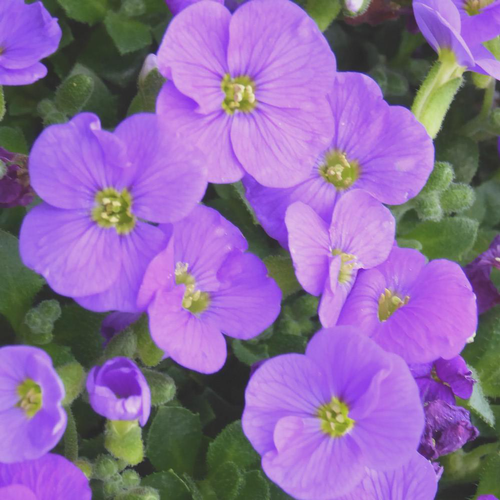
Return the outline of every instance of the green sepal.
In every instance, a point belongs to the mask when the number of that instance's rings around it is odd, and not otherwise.
[[[415,209],[417,212],[420,219],[424,221],[432,221],[439,222],[443,217],[443,210],[441,206],[440,197],[437,192],[433,192],[424,196],[419,196],[415,201]]]
[[[132,465],[136,465],[143,461],[144,457],[144,447],[142,439],[142,432],[137,420],[129,421],[114,421],[108,420],[106,424],[105,437],[105,448],[115,457],[123,460]]]
[[[446,214],[461,213],[469,209],[475,203],[475,193],[473,188],[466,184],[458,183],[454,183],[449,186],[449,188],[440,195],[440,203],[443,210]]]
[[[102,480],[106,480],[110,478],[118,473],[118,465],[116,461],[112,456],[108,455],[99,455],[96,460],[93,468],[94,474],[94,478]]]
[[[340,0],[307,0],[305,8],[310,17],[313,18],[321,31],[325,31],[340,13],[342,8]]]
[[[425,195],[429,194],[433,192],[441,192],[448,188],[455,176],[453,167],[450,163],[441,161],[436,162],[432,171],[424,187],[419,195]]]
[[[168,375],[161,372],[147,369],[142,369],[143,373],[149,385],[151,393],[151,404],[154,406],[158,406],[166,404],[174,398],[176,393],[176,386],[174,380]]]
[[[132,359],[135,355],[137,350],[137,339],[132,328],[129,327],[116,335],[110,340],[105,349],[103,357],[107,360],[120,356]]]
[[[65,397],[62,404],[66,406],[70,405],[82,392],[84,388],[86,377],[85,371],[81,364],[76,361],[74,361],[57,368],[57,372],[63,383],[65,388]]]
[[[141,485],[141,478],[139,474],[134,470],[132,469],[127,469],[122,472],[122,474],[123,484],[125,488],[135,488]]]
[[[160,500],[160,496],[157,490],[153,488],[149,487],[137,487],[130,490],[122,492],[117,495],[114,500]]]
[[[163,358],[164,352],[158,348],[152,339],[149,328],[149,321],[147,315],[143,315],[132,327],[137,339],[137,353],[143,364],[149,367],[157,366]]]

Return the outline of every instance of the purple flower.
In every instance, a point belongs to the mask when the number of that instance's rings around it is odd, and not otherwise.
[[[411,365],[410,368],[419,387],[421,398],[424,403],[429,401],[442,400],[452,405],[455,404],[455,396],[465,399],[469,399],[472,394],[474,385],[476,381],[472,378],[472,373],[461,356],[457,356],[449,360],[446,360],[441,358],[433,363],[429,363],[417,365]]]
[[[34,144],[30,158],[30,173],[33,188],[45,202],[30,210],[23,223],[20,236],[20,253],[25,264],[44,276],[51,287],[59,294],[74,297],[77,302],[89,309],[97,311],[118,310],[125,312],[137,312],[137,293],[148,263],[166,245],[166,235],[157,227],[146,222],[172,222],[186,216],[203,196],[207,184],[199,153],[174,139],[174,134],[159,123],[154,115],[138,114],[127,119],[112,133],[102,130],[97,116],[84,112],[66,124],[51,126],[44,131]]]
[[[297,277],[304,289],[315,296],[323,293],[319,308],[320,321],[324,327],[334,326],[344,303],[355,281],[359,269],[367,269],[377,266],[386,260],[394,243],[395,221],[390,211],[366,192],[359,190],[354,190],[342,197],[335,207],[329,225],[310,207],[300,202],[293,203],[287,210],[285,220],[289,235],[289,245]]]
[[[417,387],[406,364],[400,357],[386,352],[369,339],[349,326],[319,331],[309,343],[305,354],[285,354],[266,361],[251,377],[245,395],[246,402],[242,419],[244,433],[262,457],[262,465],[267,476],[293,497],[303,500],[327,500],[349,493],[363,480],[366,467],[378,472],[389,472],[407,463],[415,453],[424,424],[423,413]]]
[[[213,1],[199,2],[175,16],[168,28],[158,53],[159,70],[168,80],[158,97],[157,112],[177,129],[179,134],[198,146],[206,154],[209,182],[224,183],[239,181],[246,171],[264,185],[276,187],[288,187],[306,179],[317,156],[330,143],[332,132],[332,117],[325,98],[332,87],[336,66],[335,57],[315,23],[300,7],[288,0],[253,0],[239,7],[232,16],[225,6]]]
[[[117,357],[107,361],[101,366],[93,367],[89,373],[86,386],[89,397],[90,403],[95,412],[111,420],[139,420],[141,426],[145,425],[149,417],[151,408],[151,395],[149,386],[143,374],[133,361],[124,357]]]
[[[413,0],[413,7],[417,23],[422,33],[434,50],[440,54],[444,51],[451,51],[459,65],[467,68],[472,71],[489,75],[500,80],[500,63],[484,44],[498,36],[500,32],[500,1],[476,0]]]
[[[62,35],[57,19],[51,17],[49,13],[40,1],[30,5],[25,5],[24,0],[2,0],[0,4],[0,85],[23,85],[30,84],[46,76],[47,68],[38,61],[56,52]]]
[[[479,256],[472,262],[463,269],[468,277],[477,298],[478,312],[480,315],[500,303],[500,294],[497,288],[491,279],[491,272],[493,268],[500,269],[500,235],[497,235],[493,240],[488,250]]]
[[[478,497],[477,500],[499,500],[493,495],[482,495]]]
[[[424,406],[426,426],[422,436],[419,451],[423,456],[429,459],[436,459],[441,456],[451,453],[462,447],[468,442],[477,438],[479,431],[471,424],[469,411],[464,408],[453,405],[441,400],[427,402]]]
[[[5,500],[66,500],[70,499],[81,500],[91,500],[91,490],[87,479],[80,469],[64,457],[54,454],[46,454],[40,458],[13,464],[0,464],[0,499]]]
[[[0,208],[6,208],[18,206],[25,206],[31,203],[34,197],[34,193],[30,185],[27,165],[28,159],[26,155],[11,153],[0,147]]]
[[[269,277],[264,263],[254,255],[245,253],[248,244],[239,230],[214,210],[200,205],[183,221],[163,228],[171,235],[167,248],[153,259],[146,273],[139,295],[139,304],[148,308],[151,335],[157,346],[178,363],[187,368],[204,373],[214,373],[222,367],[226,358],[226,343],[222,334],[245,340],[255,337],[274,322],[280,311],[281,292],[274,280]]]
[[[433,465],[428,460],[418,453],[416,451],[409,462],[398,468],[388,472],[378,472],[374,470],[368,469],[366,474],[360,485],[347,495],[336,498],[335,500],[434,500],[437,490],[437,484],[438,480]]]
[[[408,109],[387,104],[377,83],[365,75],[354,73],[339,73],[327,99],[334,116],[333,139],[321,153],[309,164],[313,167],[305,181],[286,189],[271,189],[262,186],[248,176],[244,178],[247,196],[254,209],[259,220],[268,234],[279,241],[282,246],[287,247],[287,235],[284,219],[287,207],[295,201],[301,201],[309,205],[326,221],[330,220],[336,201],[352,188],[366,191],[381,202],[394,205],[401,204],[418,194],[425,184],[434,164],[434,147],[432,141],[423,127]]]
[[[141,313],[131,313],[113,312],[108,315],[101,323],[101,333],[105,340],[104,345],[105,345],[117,334],[124,330],[129,326],[139,320]]]
[[[65,395],[64,387],[52,364],[51,358],[41,349],[27,346],[4,346],[0,350],[0,463],[10,463],[37,459],[55,447],[65,432],[67,417],[61,403]]]
[[[172,14],[177,14],[189,6],[204,0],[166,0],[166,3]],[[211,0],[216,2],[224,5],[224,0]]]
[[[378,267],[360,273],[339,317],[338,324],[355,325],[372,338],[387,351],[398,354],[409,363],[424,363],[433,361],[440,357],[450,360],[461,352],[467,341],[476,331],[477,321],[477,311],[475,297],[468,280],[457,263],[445,260],[437,260],[427,263],[425,256],[416,250],[394,247],[387,261]]]

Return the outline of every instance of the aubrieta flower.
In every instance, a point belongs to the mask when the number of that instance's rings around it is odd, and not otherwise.
[[[410,365],[410,369],[419,387],[421,398],[424,403],[429,401],[442,400],[450,404],[455,404],[455,396],[464,399],[469,399],[472,394],[474,385],[476,381],[472,378],[472,372],[467,366],[465,361],[461,356],[457,356],[448,360],[441,358],[432,363],[414,365]]]
[[[166,4],[173,15],[177,14],[181,11],[190,6],[201,1],[209,1],[207,0],[166,0]],[[224,5],[224,0],[210,0],[216,2]]]
[[[425,403],[424,407],[425,417],[425,428],[421,439],[421,443],[418,450],[421,454],[429,459],[436,459],[441,456],[446,455],[461,448],[468,442],[477,438],[479,434],[478,429],[470,422],[470,412],[464,408],[446,402],[442,400],[436,400]]]
[[[246,401],[242,419],[244,433],[262,457],[262,466],[267,476],[293,497],[303,500],[328,500],[348,493],[361,483],[368,467],[377,472],[389,472],[405,464],[414,456],[424,424],[423,413],[417,387],[405,362],[397,356],[386,352],[370,339],[349,326],[319,331],[310,341],[305,354],[286,354],[268,360],[258,368],[249,381],[245,395]]]
[[[319,310],[320,320],[324,327],[334,326],[344,303],[355,281],[359,269],[367,269],[377,266],[387,259],[394,243],[395,229],[395,221],[390,211],[366,192],[359,190],[354,190],[342,197],[335,207],[331,219],[328,224],[310,207],[300,202],[293,203],[287,210],[285,220],[289,235],[289,246],[297,277],[304,289],[312,295],[322,295]]]
[[[480,255],[472,262],[463,268],[468,278],[477,297],[478,312],[480,315],[500,303],[500,292],[490,278],[493,268],[500,269],[500,235],[497,235],[491,243],[488,250]]]
[[[153,259],[146,272],[139,296],[140,307],[148,307],[150,330],[154,342],[169,356],[184,367],[204,373],[216,373],[223,365],[227,356],[225,339],[222,333],[231,337],[245,340],[255,337],[273,323],[280,312],[281,292],[274,280],[268,276],[266,266],[257,256],[245,252],[248,244],[238,229],[211,208],[199,206],[185,219],[178,223],[166,226],[164,230],[171,236],[166,249]]]
[[[333,138],[323,151],[310,163],[309,176],[302,182],[286,189],[272,189],[262,186],[247,176],[243,181],[246,188],[246,195],[263,227],[270,236],[278,240],[282,246],[287,247],[287,235],[284,219],[287,207],[297,200],[309,205],[324,219],[329,221],[336,201],[350,190],[359,189],[369,193],[380,202],[395,205],[404,203],[418,194],[425,184],[434,166],[434,146],[425,129],[408,109],[398,106],[391,106],[385,101],[377,83],[365,75],[357,73],[337,73],[334,85],[329,89],[328,102],[334,117]]]
[[[329,144],[332,134],[332,117],[325,98],[332,87],[336,66],[335,57],[315,23],[300,7],[288,0],[253,0],[244,4],[232,15],[227,8],[214,1],[202,1],[185,9],[174,17],[168,28],[159,50],[158,59],[160,72],[169,80],[161,90],[157,103],[157,113],[176,128],[179,134],[198,146],[205,153],[209,181],[217,183],[237,182],[247,172],[265,186],[282,187],[291,186],[306,179],[318,154]]]
[[[442,56],[445,51],[453,54],[458,65],[472,71],[489,75],[500,80],[500,63],[495,56],[487,47],[487,42],[500,35],[500,1],[486,0],[413,0],[413,7],[416,20],[421,32],[436,52]]]
[[[25,206],[31,203],[34,197],[34,192],[30,185],[27,165],[28,161],[27,156],[21,154],[11,153],[0,147],[0,208],[6,208],[18,206]]]
[[[56,52],[62,35],[57,19],[51,17],[41,1],[28,5],[22,0],[3,0],[0,4],[0,85],[23,85],[30,84],[46,76],[47,68],[38,61]]]
[[[496,496],[492,495],[480,495],[477,500],[498,500]]]
[[[55,447],[65,432],[67,417],[62,405],[62,401],[65,395],[64,387],[52,364],[51,358],[41,349],[28,346],[4,346],[0,350],[0,463],[11,463],[37,459]]]
[[[419,453],[415,452],[410,461],[400,467],[388,472],[379,472],[368,469],[365,476],[360,485],[347,495],[336,498],[335,500],[434,500],[437,490],[437,486],[438,480],[433,465]]]
[[[66,500],[70,499],[81,500],[91,500],[92,494],[88,480],[80,469],[67,459],[59,455],[49,453],[40,458],[13,464],[0,464],[0,499],[5,500]]]
[[[66,124],[49,126],[35,142],[30,157],[30,173],[32,186],[45,203],[34,207],[24,219],[20,234],[20,253],[25,264],[42,275],[57,293],[72,297],[86,308],[97,311],[116,310],[135,313],[137,293],[148,263],[166,244],[166,233],[146,221],[159,223],[176,221],[187,215],[202,197],[207,185],[206,176],[199,153],[176,140],[173,133],[153,115],[143,114],[133,115],[120,124],[113,133],[102,130],[97,115],[83,112]]]
[[[475,297],[468,280],[459,265],[447,260],[435,260],[428,263],[424,255],[413,249],[399,248],[395,246],[386,262],[377,267],[360,273],[339,317],[338,324],[357,326],[386,350],[398,354],[409,363],[424,363],[433,361],[439,358],[450,359],[458,355],[464,347],[468,339],[475,334],[477,323],[477,310]]]
[[[151,395],[149,386],[142,372],[132,360],[124,357],[116,357],[107,361],[101,366],[93,367],[88,375],[86,386],[90,403],[94,411],[110,420],[139,420],[141,427],[146,424],[150,414],[151,406]]]

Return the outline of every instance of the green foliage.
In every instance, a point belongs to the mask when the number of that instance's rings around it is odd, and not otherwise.
[[[112,477],[118,473],[118,465],[116,461],[112,456],[108,455],[100,455],[97,459],[94,465],[93,470],[94,477],[98,479],[104,480],[108,479]]]
[[[26,154],[28,153],[28,148],[25,137],[20,129],[4,126],[0,127],[0,147],[1,147],[11,152]]]
[[[500,483],[498,479],[500,475],[500,455],[496,454],[489,457],[482,470],[480,475],[480,479],[475,498],[476,498],[480,495],[493,495],[500,498]]]
[[[253,500],[257,499],[262,500],[270,500],[270,490],[269,485],[261,471],[256,470],[244,473],[243,479],[244,483],[238,494],[238,500]]]
[[[74,116],[80,111],[81,111],[90,98],[94,90],[94,81],[91,76],[82,74],[76,74],[66,79],[56,91],[54,103],[56,108],[62,113],[70,117]]]
[[[145,376],[151,391],[151,404],[154,406],[164,405],[170,401],[175,397],[176,389],[174,380],[166,374],[158,371],[143,369],[143,373]]]
[[[66,364],[57,369],[58,374],[64,385],[66,394],[62,404],[66,406],[70,405],[82,392],[85,384],[86,376],[85,370],[83,368],[78,362],[74,361]]]
[[[467,184],[452,183],[446,191],[441,194],[440,203],[443,210],[446,214],[461,213],[469,209],[473,204],[475,200],[475,191]]]
[[[182,479],[171,470],[164,472],[158,472],[145,477],[142,481],[142,486],[149,486],[155,488],[159,492],[162,499],[164,498],[170,500],[193,500],[189,489],[183,479]]]
[[[141,480],[140,476],[135,470],[131,469],[127,469],[122,472],[122,478],[124,487],[129,488],[137,487],[141,484]]]
[[[311,17],[315,20],[320,30],[325,31],[339,14],[342,8],[339,0],[307,0],[306,5],[306,10]]]
[[[152,41],[149,27],[138,21],[128,18],[121,14],[110,11],[107,15],[104,22],[108,32],[120,53],[125,54],[139,50],[149,45]]]
[[[285,255],[272,255],[265,258],[264,261],[268,270],[269,275],[276,281],[282,292],[284,298],[302,289],[296,278],[292,261],[290,257]]]
[[[164,355],[163,351],[159,349],[153,341],[150,334],[148,319],[147,315],[143,315],[132,327],[137,339],[137,353],[142,363],[149,367],[157,366],[161,361]]]
[[[6,111],[5,99],[3,89],[3,88],[0,84],[0,121],[2,121],[5,115]]]
[[[138,487],[127,491],[119,493],[115,498],[115,500],[160,500],[160,496],[156,489],[148,487]]]
[[[495,427],[495,417],[491,408],[488,400],[484,394],[481,383],[480,377],[473,367],[471,367],[472,375],[477,384],[474,385],[473,394],[466,404],[467,407],[491,427]]]
[[[162,87],[165,82],[165,78],[161,75],[157,69],[154,69],[148,73],[143,81],[139,81],[138,88],[138,92],[136,96],[133,100],[128,111],[128,115],[130,115],[141,112],[154,112],[156,108],[156,103],[157,97]]]
[[[244,478],[238,467],[232,462],[225,462],[216,469],[209,477],[210,485],[214,492],[217,499],[224,500],[236,500],[239,496],[239,492],[244,483]]]
[[[133,358],[137,350],[137,339],[132,328],[127,328],[113,337],[107,345],[104,351],[104,359],[107,360],[120,356],[124,357]]]
[[[453,166],[455,173],[456,181],[466,183],[470,183],[477,171],[479,164],[479,149],[477,143],[469,137],[456,134],[441,134],[436,143],[437,159],[441,162],[448,162]]]
[[[442,161],[437,161],[435,164],[433,169],[426,184],[422,190],[421,195],[425,195],[430,194],[436,192],[442,192],[448,188],[454,179],[455,175],[452,165],[450,163]]]
[[[108,0],[58,0],[59,4],[63,7],[67,14],[70,18],[83,23],[87,23],[91,25],[103,19],[106,14],[108,6]]]
[[[106,424],[105,439],[105,447],[115,458],[120,459],[131,465],[136,465],[143,461],[144,457],[144,448],[142,438],[142,432],[137,421],[112,421],[108,420]]]

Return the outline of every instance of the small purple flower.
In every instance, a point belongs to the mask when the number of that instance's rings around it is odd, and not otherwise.
[[[387,351],[398,354],[409,363],[425,363],[433,361],[440,357],[450,359],[458,355],[464,347],[468,339],[475,334],[477,323],[477,308],[474,294],[464,273],[456,263],[446,260],[437,260],[427,263],[425,256],[416,250],[394,247],[386,262],[375,268],[360,273],[339,317],[338,324],[355,325],[372,338]]]
[[[483,313],[500,303],[500,293],[491,279],[491,273],[493,268],[500,269],[500,235],[497,235],[493,240],[488,250],[479,256],[472,262],[465,267],[464,270],[471,283],[472,287],[477,298],[478,310],[479,315]]]
[[[0,499],[5,500],[66,500],[70,499],[81,500],[91,500],[92,495],[88,480],[80,469],[64,457],[49,453],[35,460],[31,460],[13,464],[0,464]]]
[[[107,361],[101,366],[93,367],[89,373],[86,386],[89,397],[90,403],[95,412],[111,420],[134,420],[138,419],[141,426],[146,424],[150,414],[151,406],[151,395],[149,386],[142,372],[132,360],[124,357],[117,357]]]
[[[405,464],[414,456],[424,424],[424,418],[417,387],[406,364],[400,357],[386,352],[369,339],[349,326],[320,331],[310,341],[305,354],[286,354],[268,360],[252,375],[245,393],[246,402],[242,419],[244,433],[262,457],[262,466],[268,477],[292,496],[304,500],[328,500],[348,493],[361,483],[368,467],[378,472],[388,472]]]
[[[424,403],[429,401],[442,400],[452,405],[455,404],[455,396],[465,399],[469,399],[472,394],[474,385],[476,381],[472,378],[472,373],[461,356],[457,356],[449,360],[446,360],[441,358],[433,363],[422,364],[418,365],[411,365],[410,368],[419,387],[421,398]]]
[[[325,98],[332,87],[336,66],[335,57],[315,23],[300,7],[288,0],[253,0],[244,4],[232,15],[227,8],[214,1],[201,1],[177,14],[169,25],[158,54],[159,70],[168,80],[157,99],[157,112],[177,129],[178,133],[201,149],[206,156],[209,181],[217,183],[237,182],[247,172],[265,186],[288,187],[306,179],[317,156],[330,142],[332,134],[332,117]]]
[[[178,363],[187,368],[204,373],[216,373],[223,365],[226,358],[226,343],[222,333],[232,337],[245,340],[255,337],[272,324],[280,312],[281,292],[274,280],[269,277],[264,263],[254,255],[246,253],[247,243],[239,230],[214,210],[200,205],[184,221],[163,228],[171,236],[167,248],[153,259],[146,273],[139,295],[139,305],[148,308],[151,335],[157,346]]]
[[[42,275],[57,293],[72,297],[83,306],[94,311],[118,310],[125,312],[137,312],[136,300],[138,290],[148,263],[166,245],[166,235],[157,227],[146,222],[173,222],[185,217],[203,196],[207,183],[200,153],[174,139],[172,131],[150,114],[133,115],[120,124],[113,133],[102,130],[97,116],[83,112],[68,123],[47,128],[35,142],[30,158],[30,174],[33,188],[45,202],[30,210],[23,223],[20,235],[20,253],[25,264]]]
[[[437,490],[438,479],[433,466],[428,460],[418,453],[416,451],[409,462],[398,468],[388,472],[379,472],[368,469],[365,476],[360,485],[347,495],[336,498],[335,500],[434,500]]]
[[[34,192],[30,185],[30,181],[28,173],[28,158],[26,155],[11,153],[0,147],[0,208],[8,208],[18,206],[25,206],[31,203],[34,197]]]
[[[423,456],[429,459],[436,459],[443,455],[449,454],[461,448],[468,442],[477,438],[479,431],[472,424],[470,420],[470,412],[464,408],[459,407],[441,400],[436,400],[425,403],[424,408],[426,425],[421,440],[419,451]]]
[[[489,75],[500,80],[500,63],[484,44],[500,35],[500,1],[478,0],[413,0],[413,7],[416,20],[421,32],[436,52],[441,55],[443,51],[451,51],[459,65],[475,72]]]
[[[326,221],[330,220],[336,201],[343,195],[353,189],[365,190],[381,202],[395,205],[404,203],[418,194],[425,184],[434,164],[434,147],[432,141],[423,127],[408,109],[398,106],[391,106],[385,101],[377,83],[365,75],[357,73],[337,73],[334,85],[330,90],[328,101],[334,116],[333,139],[315,160],[309,163],[313,167],[305,181],[286,189],[266,188],[247,176],[243,180],[248,198],[254,209],[259,220],[268,234],[279,241],[282,246],[287,247],[287,234],[284,220],[287,207],[295,201],[301,201],[309,205]]]
[[[166,0],[167,5],[173,15],[177,14],[181,11],[190,6],[201,1],[206,1],[204,0]],[[211,0],[216,2],[224,5],[224,0]]]
[[[0,85],[23,85],[30,84],[46,76],[47,68],[38,61],[56,52],[62,35],[57,19],[51,17],[49,13],[40,1],[29,5],[24,4],[24,0],[2,0],[0,4]]]
[[[319,308],[320,319],[323,326],[328,327],[335,325],[343,305],[355,281],[359,269],[367,269],[377,266],[387,259],[394,243],[395,229],[395,221],[390,211],[368,193],[360,190],[354,190],[342,197],[336,205],[328,225],[311,207],[300,202],[293,203],[287,210],[285,220],[289,235],[289,246],[298,280],[306,291],[313,295],[323,294]]]
[[[482,495],[478,497],[477,500],[499,500],[493,495]]]
[[[56,446],[65,431],[67,418],[61,404],[65,394],[64,386],[52,365],[51,359],[42,349],[26,346],[4,346],[0,350],[0,463],[10,463],[36,459],[42,456]]]
[[[127,328],[129,326],[139,320],[141,313],[131,313],[113,312],[108,315],[101,323],[101,333],[105,340],[104,345],[105,345],[116,335]]]

